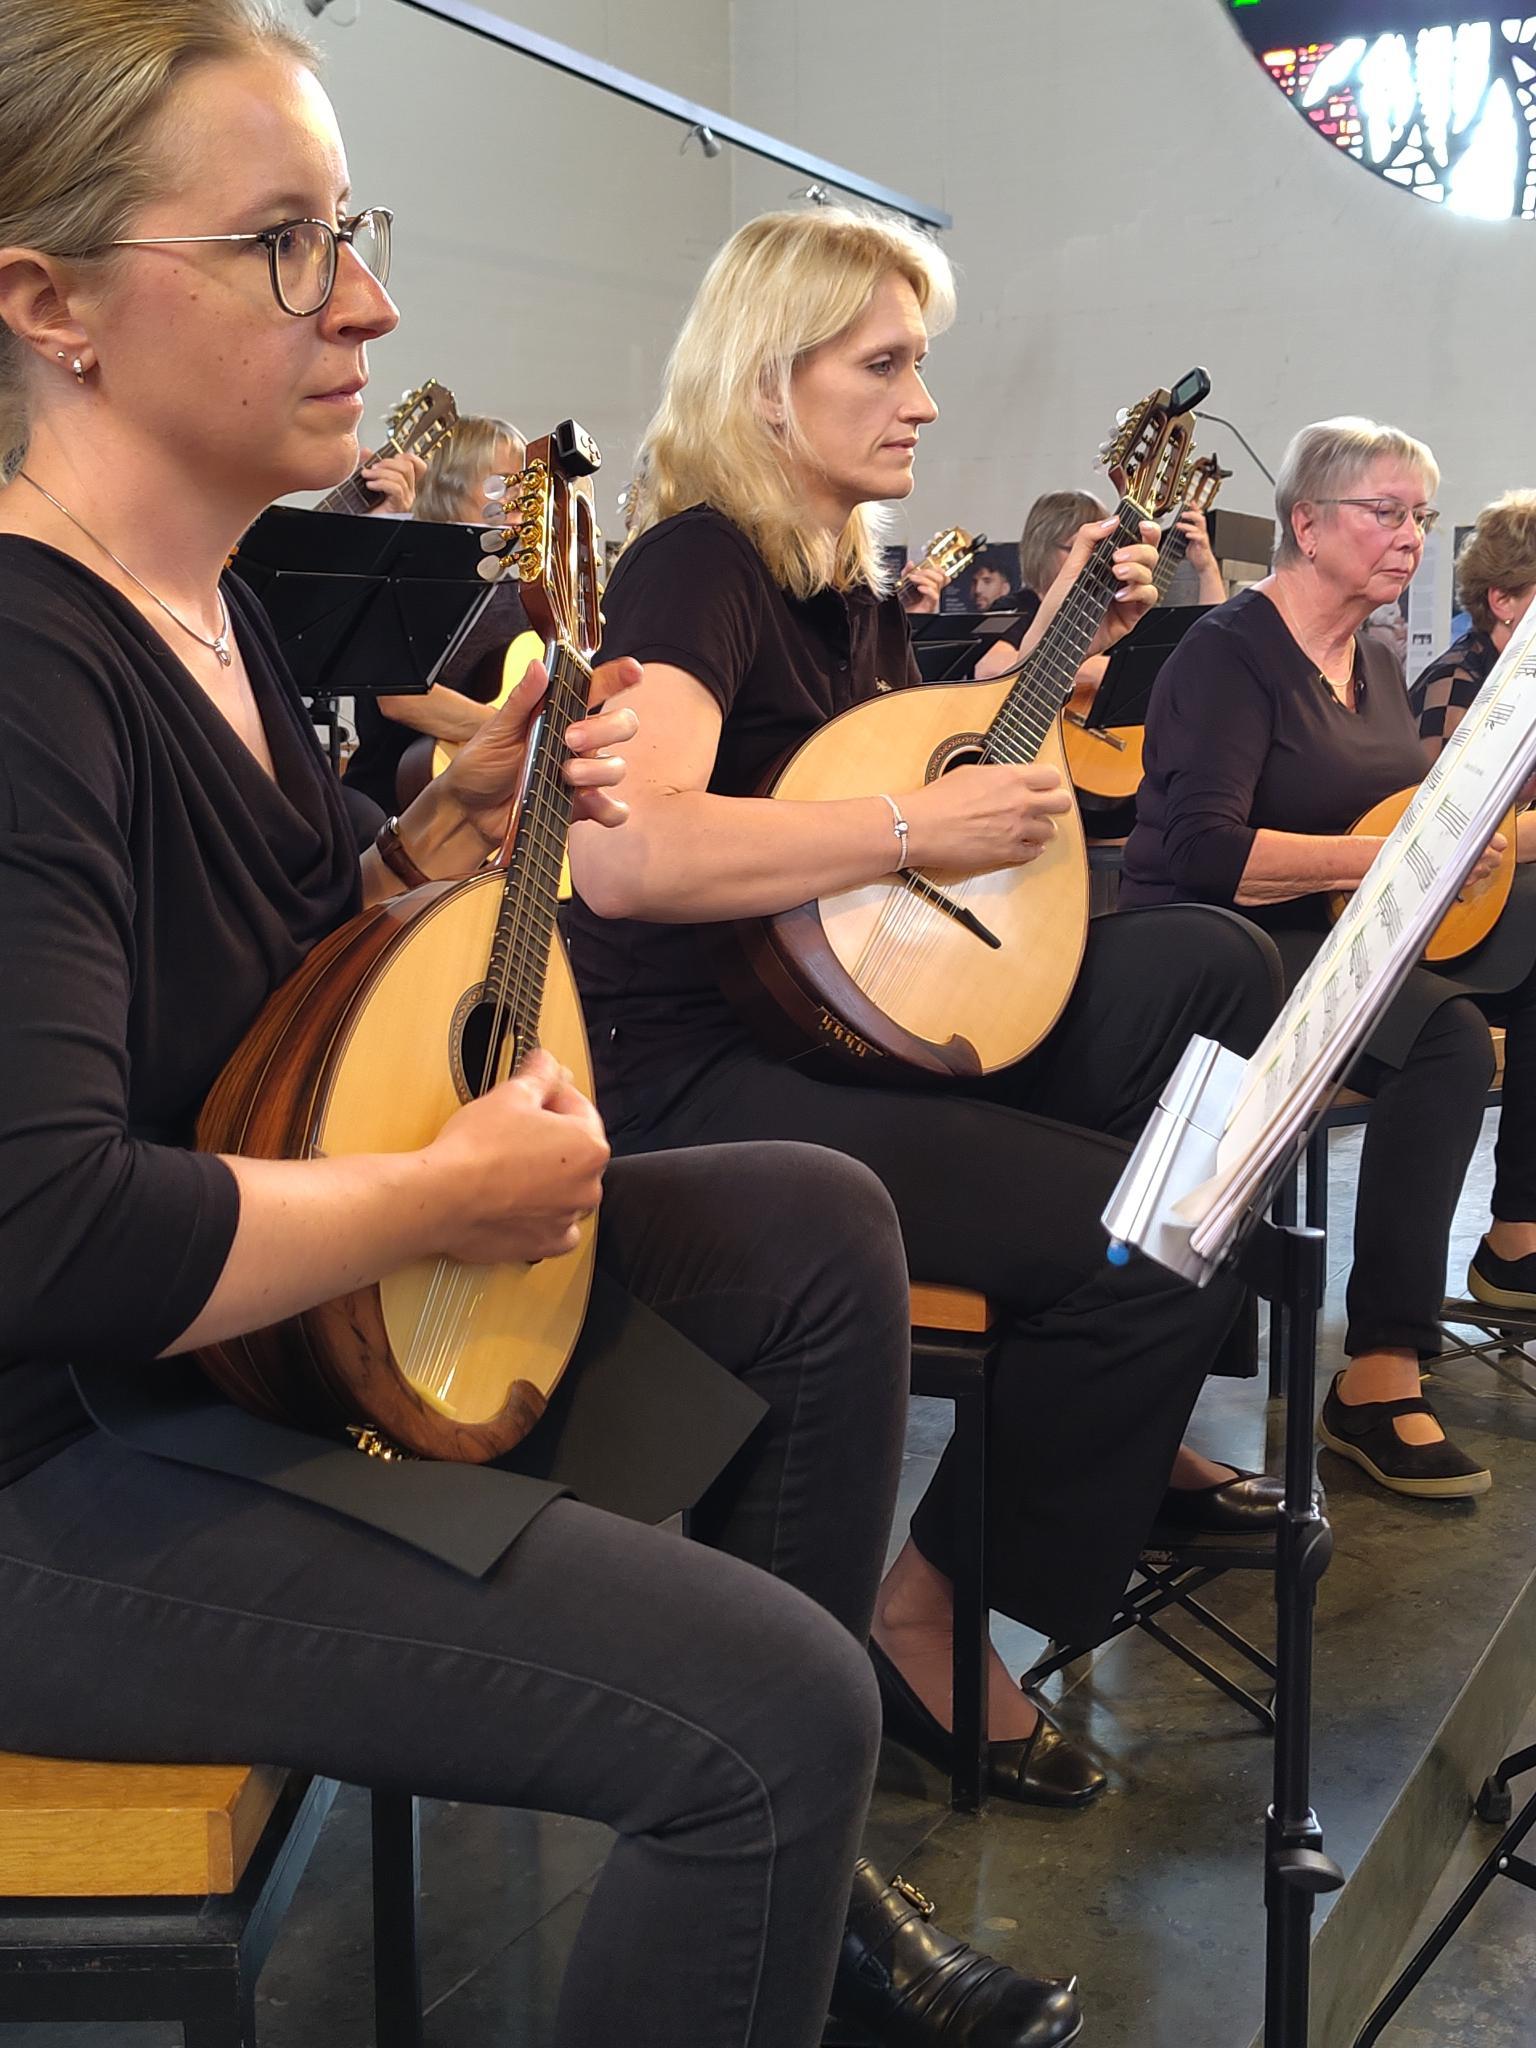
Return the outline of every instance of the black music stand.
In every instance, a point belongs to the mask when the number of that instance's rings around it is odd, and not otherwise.
[[[1158,607],[1150,610],[1110,652],[1103,677],[1084,722],[1086,728],[1144,726],[1153,687],[1161,668],[1193,624],[1212,608],[1207,606]]]
[[[924,682],[937,682],[969,679],[976,660],[989,644],[1013,626],[1019,614],[1002,610],[983,613],[942,612],[908,615],[914,651]]]
[[[263,513],[242,541],[233,566],[266,609],[285,659],[317,723],[329,726],[331,764],[339,766],[338,698],[372,694],[408,695],[427,692],[492,590],[478,575],[481,528],[318,512],[278,506]]]

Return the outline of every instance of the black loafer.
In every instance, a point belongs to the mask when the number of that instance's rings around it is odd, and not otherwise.
[[[1491,1306],[1508,1309],[1531,1311],[1536,1310],[1536,1254],[1513,1260],[1505,1260],[1492,1253],[1486,1237],[1481,1240],[1469,1266],[1467,1280],[1468,1292],[1474,1298]]]
[[[1339,1374],[1333,1381],[1318,1420],[1317,1436],[1325,1446],[1358,1465],[1383,1487],[1405,1496],[1435,1499],[1466,1499],[1486,1493],[1492,1485],[1491,1471],[1447,1440],[1421,1445],[1405,1444],[1392,1425],[1394,1417],[1418,1414],[1434,1415],[1428,1402],[1419,1397],[1386,1402],[1345,1404],[1338,1395]]]
[[[986,1789],[992,1796],[1020,1803],[1072,1809],[1086,1805],[1105,1789],[1107,1777],[1084,1750],[1069,1741],[1041,1714],[1035,1732],[1028,1738],[988,1743]],[[885,1733],[947,1773],[953,1766],[953,1738],[927,1709],[880,1647],[871,1641],[869,1648],[881,1694]]]
[[[1284,1499],[1284,1481],[1280,1476],[1240,1471],[1231,1479],[1196,1489],[1167,1488],[1156,1518],[1158,1528],[1227,1533],[1268,1533],[1277,1528]]]
[[[1079,2033],[1083,2021],[1074,1980],[1026,1978],[931,1924],[932,1905],[900,1877],[888,1886],[866,1858],[857,1865],[832,2002],[834,2025],[825,2038],[830,2043],[866,2038],[885,2048],[1062,2048]]]

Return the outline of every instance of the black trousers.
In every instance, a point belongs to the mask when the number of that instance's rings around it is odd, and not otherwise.
[[[1487,1022],[1506,1026],[1505,1070],[1501,1092],[1492,1215],[1503,1221],[1536,1222],[1536,975],[1535,970],[1516,989],[1500,995],[1454,997],[1430,1015],[1400,1067],[1364,1056],[1347,1077],[1351,1086],[1374,1099],[1363,1137],[1356,1203],[1353,1264],[1347,1290],[1346,1352],[1352,1357],[1383,1348],[1410,1349],[1425,1358],[1438,1355],[1449,1239],[1458,1199],[1480,1132],[1493,1067]]]
[[[1154,1516],[1195,1397],[1242,1300],[1236,1284],[1220,1280],[1200,1292],[1146,1261],[1111,1268],[1099,1218],[1160,1087],[1195,1032],[1247,1053],[1255,1048],[1276,1009],[1279,967],[1269,940],[1244,921],[1219,910],[1153,908],[1094,921],[1075,993],[1049,1039],[1032,1057],[971,1093],[821,1081],[747,1050],[710,1068],[654,1123],[634,1117],[611,1132],[623,1150],[772,1137],[818,1140],[870,1165],[894,1197],[914,1278],[977,1288],[1008,1307],[1010,1321],[993,1384],[990,1571],[995,1605],[1057,1639],[1080,1640],[1108,1623]],[[947,1453],[911,1524],[914,1542],[938,1569],[949,1570],[955,1469]]]
[[[95,1434],[0,1491],[0,1620],[8,1647],[0,1686],[0,1748],[106,1759],[270,1762],[430,1796],[592,1816],[619,1834],[587,1911],[565,1983],[556,2037],[563,2048],[810,2048],[819,2038],[877,1750],[879,1710],[863,1647],[893,1508],[905,1413],[908,1351],[904,1264],[890,1203],[870,1174],[829,1152],[773,1145],[619,1162],[606,1193],[599,1253],[610,1271],[769,1402],[762,1430],[700,1504],[693,1527],[713,1548],[562,1500],[546,1508],[487,1579],[475,1580],[365,1528],[252,1484],[144,1457]]]

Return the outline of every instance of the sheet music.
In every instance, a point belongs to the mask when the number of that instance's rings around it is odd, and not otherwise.
[[[1411,969],[1536,764],[1536,612],[1533,605],[1446,746],[1244,1072],[1217,1148],[1216,1170],[1202,1185],[1174,1200],[1174,1212],[1190,1226],[1189,1246],[1202,1260],[1218,1260],[1246,1212],[1308,1124],[1324,1094],[1335,1087]]]

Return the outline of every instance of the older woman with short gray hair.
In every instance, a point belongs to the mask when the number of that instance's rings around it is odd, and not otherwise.
[[[1294,983],[1330,926],[1329,895],[1356,888],[1382,842],[1350,830],[1380,800],[1422,780],[1427,759],[1391,652],[1359,633],[1374,608],[1398,600],[1419,567],[1440,474],[1430,449],[1400,429],[1349,416],[1304,427],[1287,448],[1275,494],[1279,535],[1272,575],[1197,622],[1162,670],[1149,709],[1137,825],[1126,847],[1120,903],[1204,902],[1236,909],[1271,932]],[[1514,1208],[1536,1220],[1536,901],[1522,878],[1497,929],[1449,975],[1416,968],[1348,1078],[1375,1102],[1362,1149],[1345,1349],[1350,1363],[1330,1389],[1319,1426],[1323,1442],[1391,1491],[1442,1500],[1480,1494],[1492,1483],[1485,1462],[1451,1443],[1419,1390],[1419,1361],[1436,1355],[1451,1221],[1477,1136],[1492,1065],[1487,1015],[1507,1020],[1520,1067],[1511,1093],[1508,1064],[1499,1174]],[[1536,1258],[1495,1259],[1485,1239],[1469,1284],[1536,1302]]]

